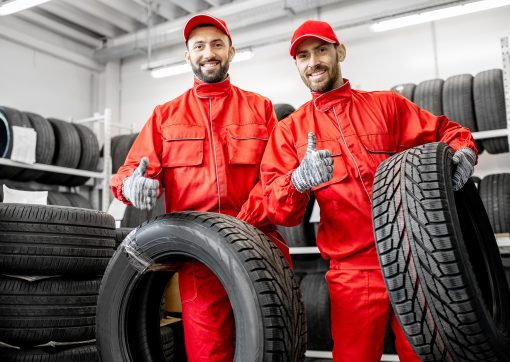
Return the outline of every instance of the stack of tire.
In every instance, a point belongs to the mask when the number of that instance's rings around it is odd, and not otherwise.
[[[473,132],[508,128],[507,124],[504,93],[503,74],[501,69],[491,69],[479,73],[474,76],[467,74],[455,75],[444,80],[440,79],[425,80],[417,85],[410,83],[401,84],[390,88],[435,115],[445,115],[450,119],[468,128]],[[477,146],[480,154],[484,149],[491,154],[504,153],[509,151],[508,137],[498,137],[477,141]]]
[[[502,234],[508,237],[508,233],[510,233],[510,173],[502,173],[500,174],[493,174],[487,175],[480,181],[479,192],[489,218],[492,228],[496,234]],[[504,248],[501,255],[508,281],[510,282],[510,251],[508,248]]]
[[[36,162],[38,163],[91,171],[97,170],[99,158],[99,146],[97,138],[93,131],[84,125],[71,123],[53,118],[46,118],[34,113],[24,112],[8,107],[0,107],[0,155],[4,158],[10,158],[13,146],[13,127],[22,127],[34,129],[37,135],[36,150]],[[46,184],[73,186],[83,185],[88,179],[87,177],[60,174],[36,170],[31,170],[15,167],[1,167],[0,172],[0,179],[7,179],[21,181],[35,181]]]
[[[114,251],[115,243],[115,222],[110,215],[97,211],[65,207],[18,204],[0,204],[0,312],[0,340],[3,344],[0,353],[0,361],[98,361],[95,339],[95,325],[96,307],[101,278]]]

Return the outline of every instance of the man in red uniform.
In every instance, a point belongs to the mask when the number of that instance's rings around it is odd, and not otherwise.
[[[340,43],[330,25],[319,21],[306,21],[294,33],[290,49],[303,82],[312,91],[312,99],[278,124],[271,136],[261,164],[261,173],[266,207],[271,219],[277,224],[288,226],[297,225],[302,219],[312,191],[320,206],[321,216],[317,244],[323,257],[330,260],[330,269],[326,277],[330,288],[332,332],[334,343],[333,356],[335,361],[380,362],[386,324],[389,317],[396,336],[396,345],[401,361],[419,361],[406,339],[391,308],[376,253],[371,218],[372,183],[378,164],[392,154],[419,145],[436,141],[446,142],[455,150],[454,161],[457,165],[453,177],[454,189],[460,189],[471,175],[476,161],[476,150],[472,136],[468,130],[442,116],[436,117],[393,92],[364,92],[351,89],[349,81],[342,78],[339,62],[344,60],[346,53],[344,45]]]
[[[259,178],[259,166],[268,138],[276,123],[273,107],[269,100],[257,94],[239,89],[231,84],[228,74],[229,65],[235,54],[228,28],[223,20],[204,14],[199,14],[191,18],[185,26],[184,33],[187,49],[185,56],[195,75],[194,86],[177,98],[157,107],[143,128],[131,149],[124,164],[112,178],[111,185],[115,197],[138,208],[149,209],[153,207],[161,186],[165,187],[166,212],[192,210],[216,212],[239,217],[266,232],[288,258],[288,248],[277,239],[274,225],[268,219],[262,201],[262,190]],[[234,330],[234,320],[231,306],[223,286],[209,269],[199,262],[188,262],[179,270],[179,277],[186,348],[189,362],[233,361],[234,356],[233,336]]]

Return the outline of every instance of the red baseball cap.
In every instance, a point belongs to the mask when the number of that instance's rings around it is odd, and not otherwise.
[[[310,38],[318,38],[327,42],[334,44],[341,44],[331,26],[327,23],[322,21],[312,20],[307,20],[300,26],[296,29],[293,35],[289,51],[291,56],[295,58],[297,49],[300,44],[304,41]]]
[[[210,25],[214,26],[227,35],[229,39],[230,43],[232,43],[231,37],[225,21],[208,14],[197,14],[190,18],[185,25],[183,33],[186,44],[190,34],[195,27],[202,25]]]

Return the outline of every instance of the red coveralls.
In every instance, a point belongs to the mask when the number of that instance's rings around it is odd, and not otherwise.
[[[175,99],[156,108],[134,143],[124,164],[112,178],[111,187],[116,198],[127,203],[122,193],[122,180],[131,175],[143,156],[150,158],[146,177],[159,179],[161,185],[165,186],[166,212],[189,210],[217,212],[241,218],[268,234],[290,261],[287,246],[278,237],[275,226],[268,219],[262,200],[262,190],[259,178],[259,166],[269,135],[277,122],[271,102],[258,94],[242,90],[230,84],[229,78],[220,83],[206,84],[195,78],[194,87]],[[234,322],[231,306],[223,286],[213,273],[200,262],[188,262],[179,270],[179,277],[186,348],[189,361],[232,361],[234,356],[233,340]]]
[[[372,185],[377,165],[392,154],[418,145],[441,140],[456,150],[466,146],[476,150],[470,131],[451,121],[444,116],[436,117],[393,92],[367,92],[352,90],[348,81],[342,87],[323,94],[313,94],[313,100],[308,102],[287,118],[279,123],[271,136],[261,164],[261,174],[267,211],[274,223],[289,226],[297,225],[302,219],[309,199],[309,192],[301,193],[296,190],[291,181],[291,174],[298,166],[306,153],[308,132],[314,132],[317,139],[317,149],[329,149],[334,159],[334,172],[332,180],[312,189],[320,206],[321,215],[317,243],[323,257],[330,260],[330,269],[326,277],[330,288],[332,331],[334,343],[333,357],[336,361],[361,362],[380,361],[386,324],[389,317],[396,336],[396,345],[401,361],[415,361],[419,360],[407,341],[391,309],[376,252],[371,217]]]

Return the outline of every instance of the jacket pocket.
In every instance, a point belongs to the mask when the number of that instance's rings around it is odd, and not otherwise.
[[[230,164],[251,165],[259,165],[268,140],[268,132],[265,125],[261,125],[249,124],[251,125],[237,126],[232,126],[228,128],[227,142],[229,162]]]
[[[204,127],[197,125],[170,125],[162,129],[163,139],[162,162],[162,167],[171,167],[194,166],[201,165],[203,162],[203,157],[205,137],[205,131]]]
[[[372,134],[368,135],[359,136],[362,144],[369,153],[376,154],[387,154],[391,155],[398,152],[398,143],[395,136],[390,135],[386,134]]]
[[[375,167],[376,167],[383,161],[399,151],[398,143],[396,136],[391,135],[387,134],[371,134],[367,135],[359,136],[362,144],[367,151],[373,162]]]
[[[342,181],[347,178],[348,174],[345,163],[343,154],[341,150],[339,140],[317,140],[316,149],[319,150],[329,150],[333,158],[333,167],[334,165],[333,175],[332,179],[315,187],[310,190],[317,191],[322,189],[330,185],[338,183]],[[306,144],[297,148],[297,152],[299,160],[302,161],[306,152],[307,146]]]

